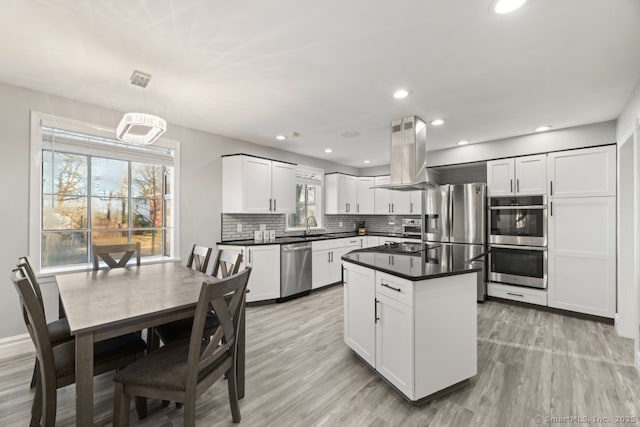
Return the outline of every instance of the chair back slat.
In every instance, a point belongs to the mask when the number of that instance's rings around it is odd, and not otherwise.
[[[243,255],[241,251],[234,251],[224,249],[226,250],[219,250],[212,272],[212,276],[222,279],[236,274],[239,270],[243,259]]]
[[[205,280],[202,285],[194,319],[189,347],[187,387],[196,385],[198,381],[198,373],[222,357],[235,359],[237,350],[237,342],[236,338],[240,321],[240,312],[245,299],[245,292],[252,268],[246,268],[241,272],[222,280]],[[220,324],[217,328],[208,342],[203,348],[203,336],[207,315],[213,307]]]
[[[39,371],[42,391],[52,386],[55,388],[55,367],[49,333],[47,327],[44,311],[38,300],[35,290],[25,270],[21,267],[13,270],[11,278],[18,294],[23,314],[25,325],[35,347],[37,358],[39,362]]]
[[[25,273],[29,279],[38,301],[42,308],[44,313],[44,303],[40,286],[39,282],[37,279],[35,272],[29,259],[27,256],[18,258],[17,268],[23,268]]]
[[[140,267],[140,242],[135,243],[106,245],[92,245],[93,261],[93,270],[98,270],[100,259],[104,261],[110,269],[117,268],[121,268],[125,267],[134,254],[136,257],[136,265]],[[113,254],[122,254],[120,259],[116,260],[113,256]]]
[[[190,255],[187,263],[187,267],[192,268],[203,273],[206,273],[212,251],[212,248],[202,246],[194,244]]]

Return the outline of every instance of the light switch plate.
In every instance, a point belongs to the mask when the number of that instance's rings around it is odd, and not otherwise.
[[[260,231],[265,231],[266,229],[266,224],[260,224],[259,227]]]
[[[242,232],[242,225],[243,224],[239,223],[237,225],[237,231],[238,233]]]
[[[342,228],[343,226],[343,222],[339,222],[339,227]]]

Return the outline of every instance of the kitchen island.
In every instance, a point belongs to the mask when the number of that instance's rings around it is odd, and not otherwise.
[[[442,246],[427,244],[403,244],[392,246],[386,245],[349,252],[342,257],[344,268],[344,342],[388,383],[415,405],[419,405],[465,385],[477,372],[477,275],[481,268]]]

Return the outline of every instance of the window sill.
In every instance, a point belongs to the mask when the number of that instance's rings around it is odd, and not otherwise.
[[[53,279],[55,275],[62,274],[70,274],[79,272],[92,271],[92,265],[88,264],[81,265],[70,267],[63,267],[43,268],[37,275],[38,279],[42,279],[45,283],[49,278]],[[147,257],[145,258],[141,258],[141,265],[148,265],[161,263],[176,262],[182,261],[180,258],[164,257]],[[135,265],[135,261],[133,262],[129,262],[127,266],[131,266]]]

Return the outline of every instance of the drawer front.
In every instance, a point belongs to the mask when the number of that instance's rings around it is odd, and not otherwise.
[[[531,289],[518,286],[512,286],[495,283],[488,283],[487,292],[489,296],[523,302],[538,305],[547,306],[547,292],[543,290]]]
[[[329,250],[330,248],[330,240],[324,240],[322,241],[313,241],[312,244],[312,251]]]
[[[354,238],[348,238],[344,239],[345,244],[345,248],[360,248],[360,238],[358,237]]]
[[[411,306],[413,306],[413,282],[395,277],[386,273],[376,272],[376,295],[384,295],[401,303]]]

